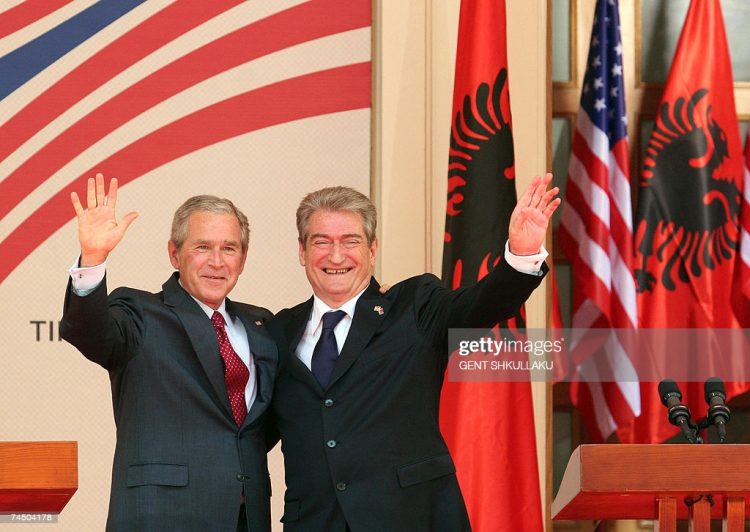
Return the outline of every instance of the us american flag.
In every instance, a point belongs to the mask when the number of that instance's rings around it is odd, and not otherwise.
[[[578,374],[571,387],[571,398],[581,412],[593,440],[604,440],[619,427],[623,427],[640,414],[640,392],[634,368],[616,335],[609,335],[594,353],[575,354],[575,331],[591,328],[633,329],[637,327],[636,289],[632,272],[632,247],[633,231],[628,159],[629,155],[623,77],[622,48],[617,0],[597,0],[586,70],[574,134],[568,172],[567,187],[559,233],[561,247],[571,262],[573,274],[573,336],[570,348],[579,364],[576,369]],[[617,379],[604,378],[613,374]]]
[[[36,248],[73,217],[69,197],[71,191],[85,189],[85,179],[98,172],[118,177],[122,186],[171,161],[248,132],[304,118],[370,107],[370,2],[361,0],[148,0],[4,0],[0,10],[0,284]]]

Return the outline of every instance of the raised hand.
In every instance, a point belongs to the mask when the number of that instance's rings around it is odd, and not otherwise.
[[[78,220],[78,230],[81,253],[80,266],[93,266],[103,263],[109,254],[121,240],[128,227],[138,216],[138,212],[131,212],[125,215],[118,224],[116,219],[115,210],[117,199],[118,183],[116,177],[110,180],[109,191],[105,196],[104,176],[100,173],[94,178],[89,178],[87,184],[87,209],[83,207],[76,192],[71,193],[71,201]]]
[[[531,183],[519,200],[511,215],[509,226],[509,247],[512,254],[519,255],[532,255],[539,252],[544,241],[551,216],[561,203],[561,199],[556,197],[559,191],[558,187],[546,190],[552,179],[552,174],[548,173],[543,177],[537,176],[533,178]]]

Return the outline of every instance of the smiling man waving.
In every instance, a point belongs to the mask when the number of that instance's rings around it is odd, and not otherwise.
[[[365,195],[347,187],[332,187],[313,192],[303,199],[297,211],[299,258],[315,295],[309,301],[280,312],[268,325],[280,351],[280,363],[273,403],[273,417],[282,441],[287,486],[283,519],[285,532],[459,532],[471,529],[452,461],[438,427],[439,396],[448,359],[448,328],[489,326],[512,315],[538,285],[546,269],[542,245],[550,217],[559,204],[557,189],[545,190],[552,177],[535,178],[512,214],[505,258],[477,285],[454,291],[447,290],[435,276],[427,274],[405,280],[381,295],[373,273],[377,248],[375,207]]]
[[[117,180],[113,179],[106,195],[102,175],[88,181],[86,209],[74,192],[71,200],[77,216],[81,254],[78,264],[71,269],[61,327],[62,336],[109,373],[117,434],[107,532],[179,530],[183,532],[226,531],[270,531],[270,486],[266,459],[265,419],[272,391],[278,351],[263,324],[270,314],[266,309],[230,301],[227,297],[235,285],[246,261],[249,231],[247,218],[231,201],[213,196],[196,196],[187,200],[175,213],[167,251],[176,271],[156,294],[120,287],[107,296],[105,262],[138,214],[130,213],[116,221]]]

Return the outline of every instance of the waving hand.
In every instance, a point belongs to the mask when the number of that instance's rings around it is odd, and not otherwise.
[[[109,254],[117,245],[132,222],[138,217],[138,213],[132,212],[125,215],[118,224],[116,219],[115,210],[117,199],[118,183],[116,177],[110,180],[109,191],[105,196],[104,178],[102,174],[97,174],[95,179],[89,178],[87,184],[87,207],[84,208],[76,192],[71,192],[71,201],[78,220],[78,231],[81,250],[80,266],[93,266],[103,263]]]
[[[556,197],[559,191],[558,187],[546,190],[552,179],[552,174],[548,173],[543,177],[537,176],[533,178],[531,183],[519,200],[511,215],[509,227],[509,247],[511,252],[516,255],[532,255],[539,252],[544,241],[551,216],[561,203],[561,199]]]

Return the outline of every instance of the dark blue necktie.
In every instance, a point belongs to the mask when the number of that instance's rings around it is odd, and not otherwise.
[[[314,348],[311,365],[311,369],[313,374],[323,389],[327,389],[339,353],[334,331],[335,327],[346,314],[343,310],[339,310],[325,313],[322,318],[322,330],[320,338]]]

